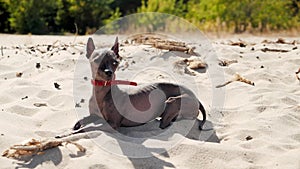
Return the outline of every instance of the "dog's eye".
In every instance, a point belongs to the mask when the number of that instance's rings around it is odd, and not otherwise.
[[[117,61],[113,61],[113,65],[115,65],[115,66],[119,64],[119,62]]]

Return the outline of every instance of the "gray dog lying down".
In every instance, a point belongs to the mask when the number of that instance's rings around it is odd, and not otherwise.
[[[127,84],[136,85],[131,82],[113,80],[115,77],[115,72],[119,63],[120,56],[118,55],[119,49],[118,39],[117,37],[114,46],[110,49],[95,50],[95,46],[93,40],[89,37],[87,44],[87,52],[86,56],[90,62],[92,73],[93,93],[89,103],[89,107],[90,115],[78,121],[72,129],[77,130],[88,124],[96,121],[100,118],[104,118],[112,128],[116,130],[122,126],[128,127],[142,125],[158,117],[161,117],[159,128],[163,129],[167,127],[178,118],[196,119],[199,114],[199,109],[202,113],[203,119],[199,126],[200,131],[201,130],[206,120],[206,113],[203,106],[193,93],[192,91],[183,86],[170,83],[156,83],[142,87],[133,87],[135,91],[129,93],[121,90],[117,84]]]

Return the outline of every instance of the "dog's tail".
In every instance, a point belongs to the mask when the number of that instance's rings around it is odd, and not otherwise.
[[[199,126],[199,130],[202,130],[203,128],[203,126],[206,121],[206,113],[205,109],[201,103],[202,102],[198,101],[199,103],[199,110],[201,111],[203,118],[203,119],[200,124]]]

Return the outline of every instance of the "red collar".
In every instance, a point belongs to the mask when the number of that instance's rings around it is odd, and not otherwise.
[[[108,86],[121,84],[124,85],[130,85],[137,86],[137,83],[135,82],[126,81],[122,80],[112,80],[108,81],[94,80],[92,79],[91,81],[92,85],[97,86]]]

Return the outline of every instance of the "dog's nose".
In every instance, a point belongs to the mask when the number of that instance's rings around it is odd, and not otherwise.
[[[109,69],[105,69],[104,72],[106,75],[110,77],[111,75],[112,77],[113,72]]]

